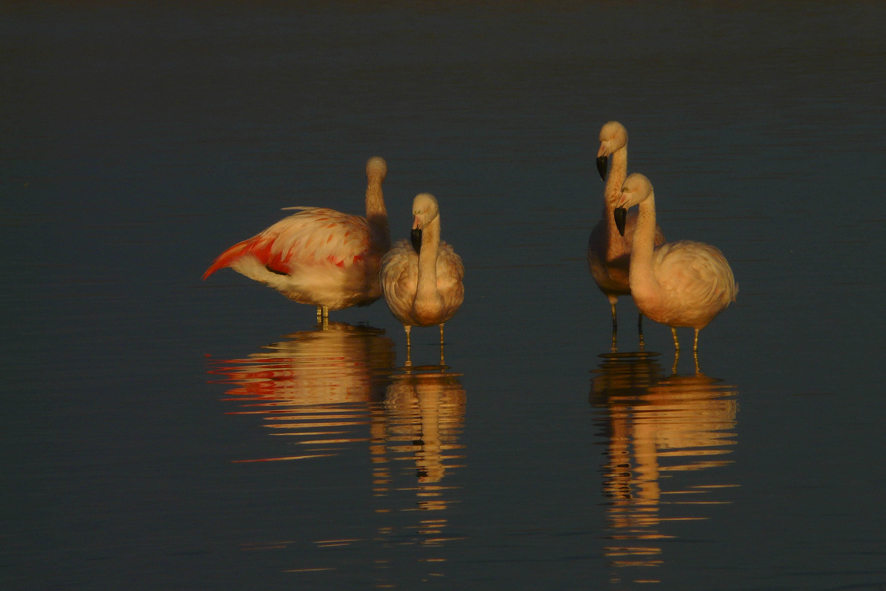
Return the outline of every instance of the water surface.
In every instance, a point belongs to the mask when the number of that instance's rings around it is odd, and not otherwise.
[[[12,3],[0,8],[0,215],[3,403],[0,580],[4,589],[65,588],[323,589],[380,588],[644,589],[878,589],[886,584],[883,360],[886,143],[884,8],[876,3],[553,3],[219,4]],[[413,329],[412,368],[406,366],[405,333],[383,304],[333,313],[331,330],[316,330],[313,307],[297,305],[229,270],[199,279],[218,252],[279,220],[285,206],[320,205],[357,213],[362,207],[365,161],[377,154],[390,165],[384,189],[394,239],[407,237],[413,195],[429,190],[440,200],[443,236],[466,261],[466,301],[447,329],[442,365],[436,328]],[[646,174],[655,186],[660,224],[668,238],[709,241],[726,253],[740,286],[738,301],[701,333],[698,374],[690,354],[676,361],[669,329],[647,321],[642,352],[632,325],[637,310],[622,297],[618,351],[610,351],[610,306],[591,280],[584,258],[588,235],[600,214],[603,185],[594,166],[600,125],[615,118],[629,129],[629,170]]]

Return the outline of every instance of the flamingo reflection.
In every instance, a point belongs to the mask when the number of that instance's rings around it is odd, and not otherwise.
[[[298,459],[320,455],[338,455],[341,446],[367,440],[364,427],[371,422],[370,403],[384,399],[385,389],[395,362],[395,348],[392,340],[384,336],[381,329],[330,322],[315,330],[298,332],[287,336],[286,340],[263,347],[262,351],[243,358],[215,362],[211,373],[227,377],[223,381],[234,386],[227,391],[230,399],[240,402],[243,408],[231,414],[257,414],[263,417],[275,436],[294,436],[298,444],[307,446],[311,453],[246,461],[264,461]]]
[[[603,360],[592,379],[590,398],[607,443],[607,460],[603,467],[603,490],[607,505],[609,546],[604,551],[613,570],[612,582],[619,583],[629,577],[636,582],[658,582],[652,569],[639,568],[661,566],[664,561],[661,540],[676,537],[667,531],[667,522],[709,519],[709,505],[729,503],[720,490],[738,485],[725,482],[726,473],[717,469],[732,463],[728,457],[736,446],[735,433],[737,405],[735,388],[700,373],[689,376],[672,375],[667,378],[654,353],[601,354]]]
[[[466,405],[466,394],[457,374],[452,373],[444,366],[425,366],[422,370],[395,375],[388,386],[384,406],[384,420],[374,425],[372,452],[374,493],[377,503],[377,513],[388,514],[400,512],[400,517],[393,515],[378,532],[378,538],[386,545],[415,544],[432,553],[423,558],[431,565],[444,559],[433,555],[434,549],[459,537],[445,532],[449,522],[445,512],[452,503],[458,502],[453,491],[458,488],[443,483],[463,462],[463,446],[457,440],[463,428]],[[412,514],[418,522],[404,518]]]
[[[458,375],[442,364],[396,369],[394,342],[375,329],[329,322],[328,327],[296,333],[245,358],[215,362],[210,372],[224,377],[223,383],[229,384],[228,397],[242,406],[235,414],[259,414],[265,419],[265,424],[274,436],[286,436],[299,451],[265,458],[237,460],[241,462],[305,460],[333,456],[360,449],[365,441],[372,470],[372,504],[378,525],[371,539],[332,540],[335,544],[380,543],[381,547],[413,545],[432,553],[442,543],[457,538],[444,532],[449,522],[444,511],[455,501],[455,486],[443,484],[460,466],[463,456],[458,438],[463,428],[467,396]],[[432,555],[421,558],[428,568],[439,568],[441,559]],[[366,478],[363,470],[344,478]],[[380,563],[390,568],[396,554]]]
[[[411,372],[395,376],[387,390],[385,405],[387,419],[384,440],[396,450],[407,451],[413,455],[419,484],[428,485],[439,483],[447,471],[446,461],[461,457],[448,453],[461,448],[457,443],[457,435],[461,432],[465,413],[466,395],[457,374],[447,372],[441,367],[441,371]],[[428,486],[424,492],[432,490]]]

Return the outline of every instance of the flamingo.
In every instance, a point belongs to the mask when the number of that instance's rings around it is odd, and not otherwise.
[[[699,332],[735,300],[738,290],[731,268],[721,251],[715,247],[704,243],[691,241],[676,241],[655,246],[656,215],[653,188],[648,178],[635,172],[625,179],[614,216],[620,233],[626,232],[625,209],[638,205],[630,262],[629,280],[631,293],[639,310],[653,320],[671,327],[676,353],[680,350],[676,327],[693,327],[695,331],[693,350],[697,358]]]
[[[383,198],[382,183],[387,173],[387,164],[382,157],[369,158],[366,166],[367,184],[365,201],[366,217],[342,213],[328,208],[304,207],[284,208],[300,210],[249,239],[232,246],[219,255],[203,275],[204,280],[221,268],[230,267],[241,274],[275,289],[295,302],[316,305],[318,324],[327,320],[329,310],[337,310],[357,305],[365,307],[382,296],[378,276],[381,260],[391,245],[386,209]]]
[[[598,287],[610,302],[612,314],[613,336],[613,351],[616,347],[617,327],[616,303],[620,295],[630,295],[629,276],[629,268],[633,229],[636,222],[636,212],[629,215],[626,222],[628,230],[624,235],[618,233],[614,219],[614,212],[627,172],[627,132],[624,126],[616,121],[610,121],[603,125],[599,133],[600,145],[597,157],[597,167],[602,179],[606,181],[604,192],[604,209],[600,220],[593,229],[589,238],[587,256],[590,271]],[[656,245],[664,243],[664,237],[660,228],[656,225],[655,240]],[[642,312],[637,320],[641,346],[643,345],[642,322]],[[612,160],[612,165],[607,179],[607,164],[610,156]]]
[[[440,325],[441,366],[443,362],[444,323],[454,316],[464,300],[464,268],[461,259],[451,246],[440,240],[440,219],[438,203],[433,195],[424,193],[416,196],[413,203],[413,220],[411,242],[404,240],[397,242],[382,260],[381,282],[385,300],[394,317],[404,325],[407,341],[407,365],[410,365],[410,334],[412,326],[423,326]]]

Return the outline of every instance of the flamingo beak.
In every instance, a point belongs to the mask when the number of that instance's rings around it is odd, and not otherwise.
[[[414,228],[411,232],[411,242],[414,249],[416,253],[420,253],[421,248],[422,236],[422,230],[419,228]]]
[[[602,180],[606,180],[608,157],[604,155],[596,158],[597,169],[600,175]]]
[[[617,228],[621,236],[624,236],[625,229],[626,223],[627,209],[623,207],[619,207],[614,210],[614,217]]]

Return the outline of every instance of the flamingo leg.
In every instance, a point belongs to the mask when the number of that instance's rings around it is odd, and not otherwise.
[[[673,337],[675,345],[675,350],[678,351],[680,350],[679,341],[678,342],[677,332],[675,328],[671,327]]]
[[[698,358],[698,338],[700,329],[695,329],[694,345],[693,350],[696,374],[700,373]]]
[[[613,297],[610,297],[610,301],[612,314],[612,335],[611,352],[617,352],[617,319],[616,306],[617,298]]]
[[[317,325],[324,330],[328,328],[328,307],[319,305],[317,307]]]
[[[406,333],[407,343],[407,351],[406,362],[405,364],[407,367],[412,365],[411,360],[411,335],[410,337],[411,330],[411,326],[405,325],[404,328]]]
[[[444,364],[444,344],[443,331],[444,323],[440,323],[440,365],[443,366]]]
[[[645,345],[643,333],[642,323],[643,315],[641,312],[639,315],[638,322],[639,344],[641,352],[644,349]]]

